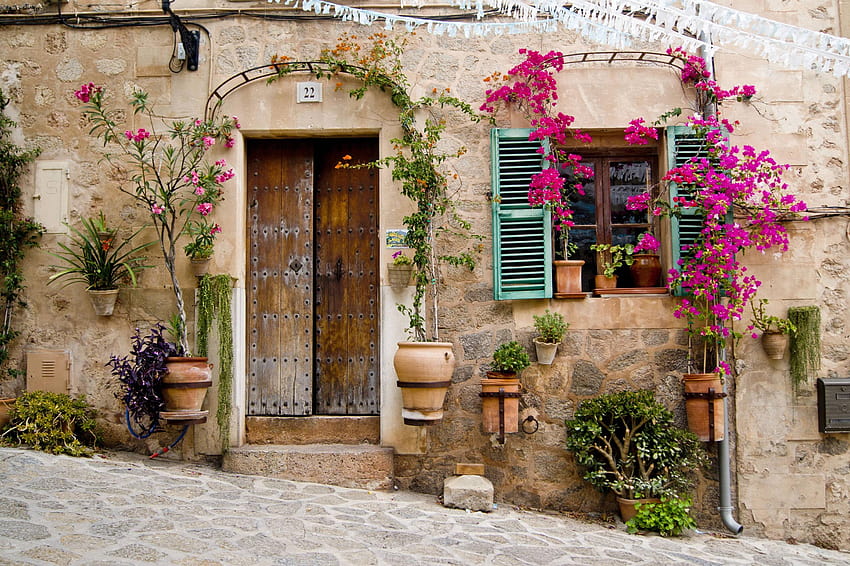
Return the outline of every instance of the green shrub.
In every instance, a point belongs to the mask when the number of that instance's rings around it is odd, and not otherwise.
[[[96,424],[91,406],[82,398],[73,399],[69,395],[37,391],[23,394],[17,399],[10,412],[10,421],[1,437],[6,442],[27,445],[35,449],[55,454],[67,454],[73,456],[89,456],[98,439]]]
[[[696,527],[696,523],[689,513],[689,509],[692,503],[690,499],[662,498],[660,503],[645,503],[636,505],[636,515],[626,523],[629,533],[635,533],[641,531],[652,531],[657,532],[662,536],[677,536],[687,529],[692,529]]]
[[[705,463],[706,459],[696,435],[675,426],[673,414],[655,399],[651,391],[624,391],[582,401],[573,419],[566,421],[567,437],[566,448],[574,453],[575,459],[585,470],[583,478],[602,492],[613,492],[620,497],[630,499],[649,497],[675,496],[686,492],[692,485],[691,472]]]
[[[517,341],[511,341],[499,346],[495,351],[493,355],[493,362],[490,369],[499,372],[518,372],[526,368],[530,365],[530,357],[523,347]]]

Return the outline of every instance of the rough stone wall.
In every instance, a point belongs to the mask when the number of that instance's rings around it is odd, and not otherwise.
[[[627,388],[649,388],[683,420],[678,377],[684,366],[687,344],[681,325],[670,316],[671,299],[590,299],[583,301],[492,301],[491,244],[486,241],[475,272],[446,267],[441,283],[441,337],[453,341],[458,364],[447,399],[445,422],[429,431],[425,454],[396,456],[397,477],[404,487],[437,494],[457,461],[483,461],[499,501],[544,508],[590,511],[613,508],[612,503],[585,484],[563,445],[563,424],[583,398]],[[137,84],[163,103],[165,113],[200,115],[209,87],[278,53],[310,60],[344,31],[364,36],[377,30],[340,22],[271,22],[230,19],[206,21],[199,72],[170,74],[161,61],[170,54],[171,32],[166,27],[75,31],[57,26],[0,28],[0,80],[12,99],[23,143],[43,148],[41,159],[67,160],[70,164],[71,220],[104,208],[111,218],[120,218],[128,228],[144,221],[138,210],[116,197],[115,181],[99,163],[98,143],[87,136],[72,91],[85,80],[107,85],[117,100]],[[740,377],[732,385],[736,443],[738,520],[764,534],[848,549],[848,435],[822,435],[817,432],[813,382],[795,392],[788,383],[787,362],[767,362],[756,342],[744,341],[738,351]],[[750,107],[729,111],[744,124],[737,138],[758,147],[776,148],[780,158],[793,164],[789,183],[813,205],[848,206],[845,83],[832,77],[784,70],[734,50],[718,55],[718,74],[723,84],[756,83],[762,95]],[[170,290],[162,270],[144,272],[140,289],[122,291],[117,314],[108,320],[93,316],[81,288],[44,286],[52,261],[46,253],[62,236],[48,235],[26,263],[29,308],[18,312],[15,323],[23,332],[12,358],[23,368],[27,348],[68,348],[73,355],[72,387],[100,409],[110,444],[133,445],[123,428],[114,383],[103,366],[104,354],[125,351],[134,327],[165,319],[170,313]],[[848,253],[845,217],[793,226],[793,249],[784,257],[745,258],[765,282],[766,295],[777,312],[792,305],[817,304],[823,308],[824,350],[822,376],[848,375],[847,325]],[[475,40],[417,35],[407,52],[406,63],[418,94],[444,87],[476,106],[481,102],[484,76],[515,64],[518,47],[572,52],[608,49],[588,44],[570,32],[557,36],[501,36]],[[481,431],[479,381],[496,345],[515,337],[532,352],[531,315],[547,308],[563,311],[573,326],[552,367],[534,365],[525,371],[521,419],[533,415],[541,424],[536,434],[512,433],[503,446]],[[449,120],[445,147],[465,146],[470,152],[452,165],[459,175],[455,189],[459,208],[478,234],[490,235],[489,126]],[[795,4],[768,1],[747,3],[755,11],[813,29],[823,29],[836,19],[834,8],[812,0],[803,11]],[[591,101],[595,110],[578,116],[582,127],[600,127],[594,116],[610,117],[621,104],[597,83],[575,85],[575,104]],[[700,483],[696,497],[700,525],[717,526],[715,468]],[[647,88],[627,101],[636,107],[658,103],[659,93]],[[244,248],[238,234],[225,234],[223,244],[238,258]],[[625,69],[616,78],[641,85],[646,71]],[[0,381],[0,393],[18,393],[23,387],[22,380]],[[765,494],[799,494],[800,499],[763,500]],[[676,99],[681,93],[664,90],[661,94]],[[156,2],[138,8],[157,11]]]

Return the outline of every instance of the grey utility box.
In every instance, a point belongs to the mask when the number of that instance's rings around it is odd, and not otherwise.
[[[841,433],[850,432],[850,378],[818,378],[817,384],[819,431],[823,433]]]

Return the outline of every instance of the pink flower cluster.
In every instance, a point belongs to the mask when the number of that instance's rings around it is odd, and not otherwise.
[[[631,121],[625,131],[625,140],[631,145],[646,145],[650,139],[657,140],[658,138],[658,133],[657,129],[646,125],[643,118],[636,118]]]
[[[85,103],[90,103],[91,98],[102,93],[102,87],[96,86],[91,82],[81,85],[80,89],[74,92],[75,97]]]
[[[151,134],[142,127],[135,132],[128,130],[124,132],[124,134],[127,140],[139,143],[144,140],[149,138]]]

